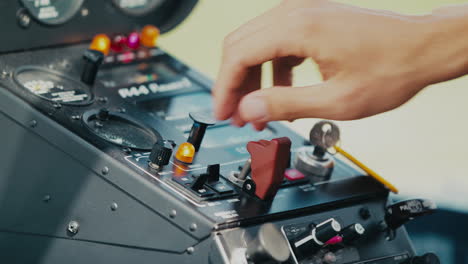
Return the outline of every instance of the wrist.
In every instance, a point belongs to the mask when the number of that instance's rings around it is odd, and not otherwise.
[[[423,66],[426,76],[427,85],[449,80],[462,76],[468,73],[468,6],[464,7],[449,7],[435,10],[431,15],[424,17],[421,26],[425,28],[421,30],[423,35],[422,39],[424,43],[426,54],[422,55],[424,57]]]

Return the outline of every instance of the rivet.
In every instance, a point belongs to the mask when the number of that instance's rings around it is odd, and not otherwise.
[[[171,218],[175,218],[177,215],[177,211],[173,209],[173,211],[172,209],[169,215]]]
[[[196,223],[192,223],[189,228],[191,232],[192,231],[193,232],[197,230],[197,224]]]
[[[107,175],[109,173],[109,169],[107,166],[102,169],[102,173],[103,175]]]
[[[45,195],[42,200],[47,203],[48,202],[51,200],[51,196],[49,195]]]
[[[35,128],[37,125],[37,121],[36,120],[32,120],[29,122],[29,126],[32,128]]]
[[[118,208],[118,204],[114,202],[111,204],[111,209],[112,211],[116,211]]]
[[[188,248],[187,249],[187,253],[189,254],[193,254],[195,250],[194,247],[190,247]]]

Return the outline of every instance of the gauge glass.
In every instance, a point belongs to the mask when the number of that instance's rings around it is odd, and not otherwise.
[[[29,92],[45,100],[67,105],[85,105],[92,102],[92,95],[89,88],[81,83],[62,74],[51,70],[33,66],[27,66],[21,68],[16,72],[14,77],[17,83]]]
[[[161,5],[164,1],[165,0],[112,0],[113,4],[119,9],[126,14],[133,16],[140,16],[145,15],[149,13]]]
[[[62,24],[68,21],[78,12],[84,1],[85,0],[21,0],[23,5],[34,18],[42,23],[49,25],[57,25]]]
[[[110,114],[108,118],[104,120],[98,118],[97,114],[92,114],[87,117],[87,115],[84,116],[84,121],[87,126],[94,134],[111,143],[124,147],[141,150],[150,150],[154,144],[160,140],[159,134],[139,124],[135,121],[130,120],[129,118],[118,114]]]

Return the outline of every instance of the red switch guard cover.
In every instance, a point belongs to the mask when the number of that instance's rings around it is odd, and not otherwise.
[[[276,194],[283,180],[285,170],[288,169],[291,151],[291,142],[289,138],[285,137],[273,139],[270,141],[266,140],[252,141],[247,144],[247,149],[251,156],[251,177],[256,186],[255,193],[256,196],[263,200],[268,200],[273,198]]]

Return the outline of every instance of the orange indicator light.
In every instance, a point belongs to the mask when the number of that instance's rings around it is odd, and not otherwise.
[[[99,51],[103,53],[104,55],[108,55],[110,50],[111,45],[111,41],[109,37],[107,35],[103,34],[97,34],[93,39],[91,44],[90,45],[89,49]]]
[[[185,142],[180,145],[176,153],[175,158],[180,161],[186,163],[192,163],[193,160],[195,155],[195,148],[191,143]]]
[[[160,32],[158,28],[152,25],[148,25],[144,27],[141,32],[141,36],[140,40],[142,44],[143,45],[150,48],[155,47],[156,47],[158,38],[160,34]]]

